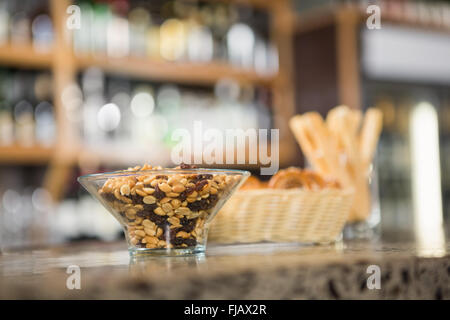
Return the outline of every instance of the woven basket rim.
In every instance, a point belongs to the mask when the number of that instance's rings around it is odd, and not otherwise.
[[[326,188],[319,190],[310,190],[302,188],[283,189],[267,188],[261,189],[239,190],[235,194],[237,195],[244,193],[249,196],[253,196],[269,194],[278,195],[284,195],[289,194],[287,195],[300,194],[309,194],[313,195],[320,194],[329,194],[330,192],[347,196],[348,195],[354,194],[354,189],[352,188],[339,189],[333,188]]]

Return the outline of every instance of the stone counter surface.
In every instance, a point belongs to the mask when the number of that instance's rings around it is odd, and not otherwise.
[[[4,252],[0,255],[0,299],[7,299],[450,299],[450,247],[418,249],[415,245],[358,242],[328,246],[304,246],[289,244],[264,244],[221,246],[209,246],[206,256],[188,257],[159,257],[135,260],[131,260],[123,243],[104,244],[91,242],[86,244],[39,250]],[[69,275],[66,269],[73,264],[80,267],[81,289],[68,290],[66,284]],[[367,280],[374,273],[366,273],[370,265],[380,269],[380,289],[368,289]]]

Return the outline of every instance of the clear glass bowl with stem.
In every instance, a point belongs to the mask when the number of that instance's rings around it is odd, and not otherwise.
[[[152,255],[175,256],[179,255],[200,254],[205,252],[209,226],[211,221],[219,210],[229,198],[250,175],[249,171],[221,169],[153,169],[151,170],[129,170],[86,175],[78,178],[79,183],[110,212],[119,222],[123,227],[131,256]]]

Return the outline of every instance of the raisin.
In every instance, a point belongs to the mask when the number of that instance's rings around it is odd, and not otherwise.
[[[143,204],[144,209],[137,212],[137,216],[144,218],[148,218],[150,215],[151,212],[152,214],[155,208],[156,210],[157,206],[156,204]]]
[[[182,226],[180,229],[179,227],[177,231],[184,231],[188,233],[193,232],[191,231],[195,228],[196,222],[198,218],[192,219],[188,219],[184,217],[180,219],[180,223]]]
[[[150,220],[156,224],[159,227],[163,228],[163,231],[166,224],[167,226],[167,216],[161,216],[156,214],[152,211],[149,211],[147,217],[148,215],[149,220]]]
[[[218,198],[217,195],[210,195],[208,198],[199,200],[191,203],[188,203],[188,207],[193,211],[207,210],[215,206],[217,202]]]
[[[206,180],[201,180],[197,182],[196,182],[195,186],[195,190],[197,191],[201,191],[204,187],[204,186],[208,184],[208,181]]]
[[[180,201],[185,201],[188,196],[195,191],[195,187],[187,187],[186,190],[181,193],[179,197]]]
[[[193,169],[198,168],[194,165],[182,163],[180,165],[180,169]]]
[[[131,200],[132,200],[134,204],[139,204],[143,203],[143,197],[137,194],[133,194],[135,195],[131,195]]]
[[[175,238],[172,240],[171,239],[171,243],[175,246],[181,246],[181,243],[182,245],[184,239],[182,238],[177,237]]]
[[[153,212],[155,208],[156,209],[159,206],[155,203],[156,204],[144,204],[143,206],[145,211]]]
[[[140,210],[137,214],[137,216],[142,218],[147,219],[149,217],[149,213],[147,211],[143,210],[141,212]]]
[[[186,244],[188,246],[195,246],[197,243],[198,242],[194,239],[186,239],[178,237],[175,237],[171,242],[174,246],[178,246],[178,247],[182,245],[182,244]]]
[[[204,210],[202,209],[206,206],[203,200],[199,200],[201,201],[196,201],[188,204],[188,208],[192,210],[190,211],[197,211]]]
[[[113,202],[115,199],[115,197],[113,193],[102,193],[102,197],[107,201],[109,202]]]
[[[198,242],[194,239],[188,238],[190,239],[183,239],[185,244],[187,244],[189,246],[195,246],[197,243]]]
[[[213,179],[213,175],[211,174],[200,174],[199,176],[201,180],[208,179],[206,180],[211,180]]]
[[[193,181],[191,182],[195,183],[199,181],[206,180],[211,180],[213,179],[213,175],[209,174],[197,174],[199,175],[195,175],[192,177]]]
[[[165,193],[161,190],[160,190],[158,185],[155,186],[155,190],[153,194],[153,195],[156,199],[160,200],[165,197]]]

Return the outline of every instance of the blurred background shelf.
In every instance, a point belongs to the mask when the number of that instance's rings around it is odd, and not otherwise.
[[[50,68],[52,64],[52,50],[45,52],[40,52],[36,50],[33,46],[29,45],[0,45],[0,64],[3,66],[17,67],[24,68],[30,68],[43,69]]]
[[[385,8],[390,5],[388,1],[380,3],[382,14],[382,23],[391,24],[408,28],[441,32],[450,33],[450,23],[444,18],[447,14],[445,10],[441,10],[437,6],[434,12],[426,10],[426,6],[419,10],[413,10],[408,14],[401,5],[401,1],[392,1],[393,7],[391,8]],[[296,15],[295,22],[297,32],[305,32],[319,29],[320,28],[335,23],[340,12],[349,12],[355,15],[360,24],[365,24],[368,18],[371,14],[367,13],[367,5],[364,3],[348,6],[342,5],[337,2],[326,6],[318,7]]]
[[[18,120],[18,115],[35,111],[36,106],[44,102],[53,108],[55,135],[54,148],[25,148],[13,146],[1,149],[0,162],[22,164],[42,163],[48,165],[43,184],[50,192],[56,202],[69,192],[67,183],[73,173],[85,170],[109,170],[147,162],[170,166],[170,145],[163,141],[160,148],[146,151],[145,143],[136,148],[127,148],[109,133],[93,132],[91,120],[100,114],[86,114],[89,100],[95,98],[96,103],[105,106],[118,103],[114,98],[114,88],[126,89],[119,94],[128,96],[129,101],[139,93],[145,94],[147,107],[151,105],[151,112],[158,108],[162,114],[152,123],[169,132],[174,125],[167,122],[172,115],[165,113],[165,108],[158,107],[158,96],[162,92],[173,94],[188,103],[194,114],[201,115],[203,111],[198,106],[207,103],[221,104],[222,115],[213,120],[222,126],[228,121],[227,126],[234,125],[231,115],[245,125],[257,125],[256,119],[244,120],[253,112],[252,117],[262,117],[256,109],[257,104],[272,119],[263,126],[281,128],[280,161],[289,165],[295,155],[292,136],[283,124],[292,113],[294,104],[291,77],[291,47],[293,14],[288,0],[272,2],[256,0],[155,1],[147,4],[132,0],[104,2],[75,0],[43,0],[32,3],[26,8],[11,0],[0,5],[1,14],[11,14],[6,33],[10,41],[5,42],[0,29],[0,66],[5,68],[3,91],[6,111],[5,123]],[[211,55],[205,60],[204,49],[190,52],[188,57],[164,59],[163,55],[171,55],[178,49],[173,41],[165,52],[142,51],[142,47],[149,40],[141,31],[161,33],[164,27],[165,38],[178,37],[181,28],[191,28],[194,37],[185,42],[199,41],[214,46]],[[256,70],[254,64],[238,65],[250,57],[240,56],[250,41],[260,46],[259,61],[276,61],[276,70]],[[65,28],[68,16],[67,9],[72,3],[81,6],[83,30],[74,29],[69,31]],[[234,58],[227,53],[226,32],[236,25]],[[237,95],[246,100],[227,101],[227,95]],[[87,139],[97,139],[98,134],[103,136],[93,148]],[[125,34],[120,28],[112,33],[109,28],[123,26],[131,33]],[[42,127],[32,128],[25,117],[27,134]],[[118,52],[111,54],[107,41],[111,41]],[[255,165],[242,164],[233,167],[257,169]],[[271,45],[277,56],[263,56],[268,53]],[[127,54],[116,54],[123,51],[125,43]],[[133,139],[142,134],[134,132]],[[211,44],[208,37],[214,37]],[[240,108],[242,115],[236,115]]]
[[[0,164],[17,164],[24,165],[35,164],[39,165],[44,164],[48,164],[54,152],[55,148],[51,147],[33,146],[28,147],[15,145],[13,146],[0,146]]]
[[[170,62],[162,60],[153,60],[146,58],[139,58],[133,57],[119,58],[84,56],[78,56],[75,58],[77,69],[82,70],[92,67],[97,67],[110,74],[131,77],[139,79],[162,81],[168,81],[176,83],[214,85],[218,81],[225,78],[234,79],[241,83],[248,83],[258,85],[271,86],[276,76],[264,75],[259,74],[253,71],[231,66],[225,63],[212,62],[208,63],[178,62]]]

